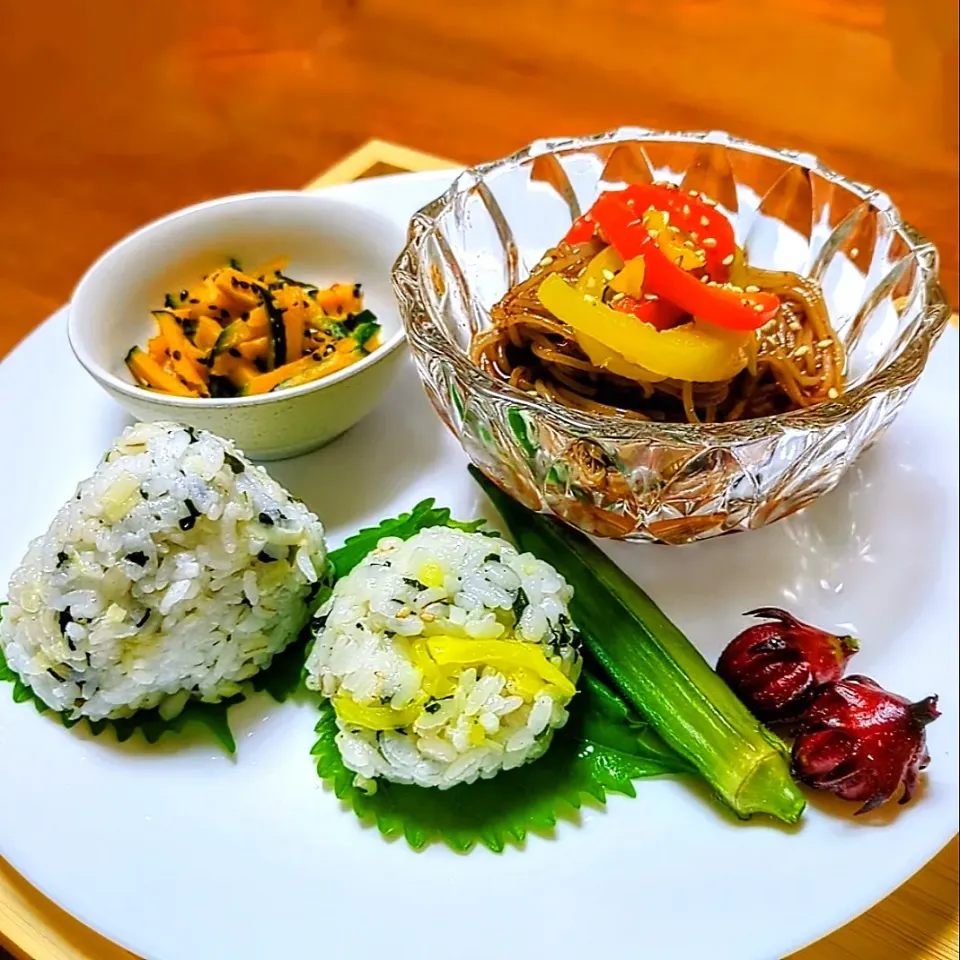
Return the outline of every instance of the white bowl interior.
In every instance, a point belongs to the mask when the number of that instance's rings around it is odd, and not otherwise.
[[[162,308],[165,293],[176,294],[233,256],[248,270],[278,256],[288,257],[287,275],[323,286],[337,282],[362,283],[366,305],[382,323],[385,348],[397,342],[403,334],[390,284],[390,269],[404,241],[403,230],[389,219],[346,201],[295,192],[253,194],[221,199],[189,208],[148,225],[119,243],[96,262],[78,286],[71,303],[69,325],[71,343],[80,361],[96,376],[127,392],[135,387],[123,361],[131,346],[144,344],[157,330],[150,310]],[[358,369],[378,358],[379,350],[351,370]]]

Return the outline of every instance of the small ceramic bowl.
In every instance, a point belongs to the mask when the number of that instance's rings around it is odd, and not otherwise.
[[[184,209],[145,226],[110,249],[90,268],[75,290],[69,309],[68,336],[77,359],[107,392],[139,420],[176,420],[235,440],[248,456],[263,460],[288,458],[315,449],[349,429],[378,405],[398,372],[404,335],[390,285],[390,268],[404,242],[404,230],[391,220],[349,202],[294,191],[248,194],[217,199]],[[323,286],[338,282],[362,283],[366,306],[375,313],[383,328],[381,346],[355,365],[312,383],[260,396],[219,399],[173,397],[147,391],[135,384],[123,361],[132,345],[143,345],[156,332],[151,310],[161,307],[166,292],[180,290],[232,256],[249,265],[280,256],[289,257],[288,275]]]

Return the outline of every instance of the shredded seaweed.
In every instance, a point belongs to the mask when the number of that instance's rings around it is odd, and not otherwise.
[[[571,704],[569,722],[555,733],[553,742],[540,759],[497,776],[444,790],[397,784],[379,779],[372,794],[354,785],[355,774],[344,766],[335,740],[337,729],[335,713],[329,701],[321,704],[314,748],[318,774],[364,823],[374,824],[386,839],[402,836],[417,851],[439,841],[464,854],[480,844],[499,854],[510,844],[521,846],[529,833],[550,833],[560,818],[578,810],[588,797],[602,804],[610,793],[635,797],[634,779],[689,773],[692,769],[677,755],[590,670],[581,677],[580,690]]]

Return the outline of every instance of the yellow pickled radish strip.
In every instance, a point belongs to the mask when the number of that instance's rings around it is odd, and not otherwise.
[[[615,275],[623,268],[624,262],[612,245],[605,247],[602,251],[592,258],[577,281],[577,289],[584,293],[599,297],[604,289]]]
[[[547,685],[534,672],[521,668],[517,668],[511,672],[507,679],[509,690],[522,698],[527,702],[531,702]]]
[[[360,704],[347,695],[340,693],[332,701],[337,717],[344,723],[373,730],[382,730],[403,728],[413,723],[421,715],[422,703],[415,703],[400,710],[389,706]]]
[[[428,588],[433,588],[442,587],[444,582],[444,574],[442,569],[439,564],[434,561],[429,561],[424,563],[418,572],[418,580]]]
[[[612,373],[628,379],[652,383],[662,381],[664,377],[636,364],[632,364],[597,340],[589,335],[578,332],[576,336],[577,342],[594,365],[608,370]]]
[[[475,667],[490,666],[508,676],[519,670],[529,671],[538,676],[547,683],[555,686],[566,696],[573,696],[576,691],[574,684],[553,664],[547,659],[542,649],[537,645],[516,640],[472,640],[443,635],[426,639],[427,647],[434,660],[441,666],[452,665],[464,667]]]
[[[629,362],[637,364],[665,377],[696,382],[711,382],[730,379],[746,366],[745,344],[753,332],[722,331],[718,328],[694,322],[663,331],[626,314],[614,310],[597,300],[589,300],[557,274],[550,274],[539,286],[538,297],[543,306],[579,334],[583,333],[598,340]]]
[[[609,282],[610,288],[617,292],[639,299],[643,294],[643,282],[645,274],[645,262],[641,255],[626,262],[623,267]]]
[[[446,674],[432,658],[421,640],[412,640],[407,645],[407,652],[412,663],[421,672],[423,692],[436,699],[441,699],[452,695],[457,687],[457,681]]]

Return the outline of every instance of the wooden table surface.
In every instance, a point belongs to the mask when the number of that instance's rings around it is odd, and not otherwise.
[[[671,129],[720,128],[773,145],[811,150],[849,175],[884,189],[941,249],[944,280],[954,305],[958,302],[957,0],[650,0],[601,5],[592,0],[493,0],[471,5],[432,0],[170,0],[166,3],[0,0],[4,40],[0,79],[5,94],[0,136],[0,357],[64,301],[90,260],[121,236],[153,217],[204,198],[246,190],[298,186],[374,135],[467,163],[502,155],[539,136],[586,133],[626,123]],[[882,904],[794,960],[952,960],[957,957],[957,840],[929,866]],[[96,937],[40,896],[0,861],[0,929],[13,929],[39,960],[129,960],[129,955]]]

